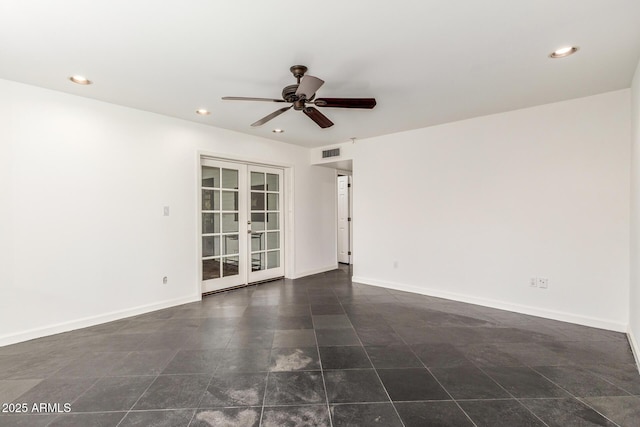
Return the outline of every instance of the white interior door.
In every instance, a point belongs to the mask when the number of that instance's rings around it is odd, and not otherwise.
[[[282,169],[253,166],[238,163],[201,159],[201,196],[200,200],[201,222],[201,259],[202,293],[215,291],[284,276],[283,177]]]
[[[338,262],[348,264],[350,264],[350,257],[351,253],[350,244],[350,225],[349,180],[350,176],[338,176],[337,182],[338,188]]]

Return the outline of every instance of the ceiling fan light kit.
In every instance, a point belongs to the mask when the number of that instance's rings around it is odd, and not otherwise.
[[[321,107],[344,108],[373,109],[376,104],[375,98],[315,98],[316,92],[325,82],[317,77],[305,75],[308,69],[305,65],[295,65],[290,67],[290,71],[297,80],[297,84],[286,86],[282,91],[282,99],[261,98],[251,97],[238,97],[228,96],[221,99],[226,100],[259,101],[285,103],[290,103],[290,106],[281,108],[250,125],[254,127],[260,126],[292,108],[297,111],[301,111],[317,124],[320,128],[327,128],[333,126],[333,122],[317,109],[313,106]]]

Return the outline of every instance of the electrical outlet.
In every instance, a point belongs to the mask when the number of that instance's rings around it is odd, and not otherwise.
[[[163,284],[167,284],[168,282],[168,278],[169,277],[165,276],[163,278]]]
[[[548,288],[548,279],[546,278],[538,278],[538,287],[544,289]]]
[[[170,214],[170,207],[168,206],[164,206],[163,209],[163,215],[165,216],[169,216]]]
[[[535,277],[530,279],[530,287],[538,287],[537,279]]]
[[[398,265],[398,261],[394,261],[393,264],[393,268],[396,269],[397,269],[399,264]]]

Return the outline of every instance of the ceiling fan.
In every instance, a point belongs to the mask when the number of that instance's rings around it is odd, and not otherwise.
[[[257,121],[250,125],[254,127],[260,126],[292,108],[301,111],[314,121],[320,128],[328,128],[335,124],[313,106],[307,106],[310,104],[320,107],[355,108],[372,109],[376,104],[375,98],[315,98],[316,91],[324,84],[324,81],[314,76],[306,75],[307,67],[302,65],[294,65],[289,69],[297,80],[297,84],[286,86],[282,91],[282,99],[278,99],[247,97],[236,97],[226,96],[221,99],[226,100],[261,101],[283,103],[290,103],[293,105],[279,109]]]

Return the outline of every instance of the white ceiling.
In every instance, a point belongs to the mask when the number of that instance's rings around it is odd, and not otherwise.
[[[101,1],[57,0],[3,0],[0,4],[0,78],[12,80],[276,140],[312,147],[381,135],[629,87],[640,56],[640,1],[636,0],[397,0],[393,1],[349,0],[298,1],[284,0],[117,0]],[[317,97],[376,97],[378,104],[374,110],[322,108],[336,126],[322,130],[301,112],[290,110],[258,129],[248,125],[286,104],[259,102],[221,101],[222,96],[280,97],[283,86],[296,83],[288,68],[295,64],[307,65],[309,74],[326,80]],[[559,60],[549,59],[548,53],[567,44],[581,47],[577,55]],[[73,74],[84,74],[95,82],[92,86],[76,86],[66,79]],[[193,113],[199,107],[213,112],[204,118]],[[278,135],[270,131],[278,126],[286,131]]]

